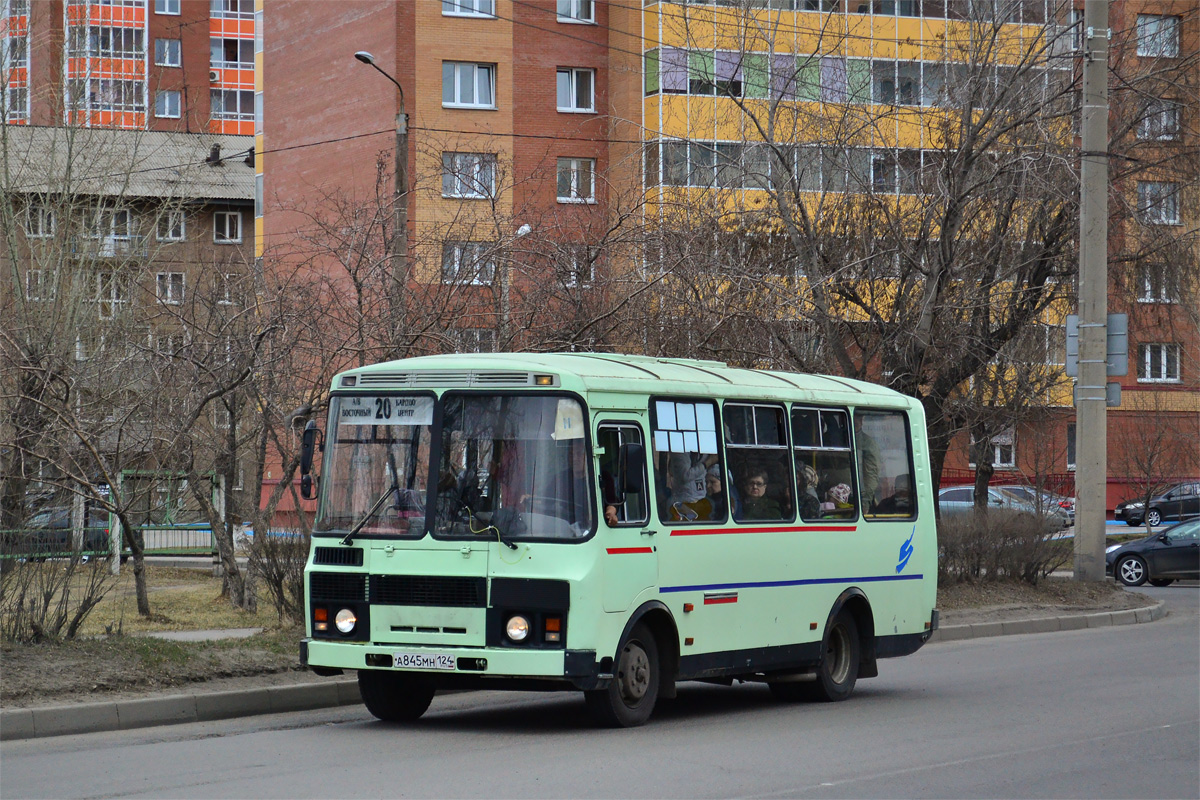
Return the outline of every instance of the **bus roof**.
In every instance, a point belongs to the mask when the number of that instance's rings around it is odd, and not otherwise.
[[[471,388],[511,389],[534,385],[529,377],[536,374],[556,375],[560,386],[586,393],[597,392],[718,396],[750,399],[787,397],[794,400],[816,393],[827,400],[833,394],[850,405],[864,403],[909,406],[917,401],[885,387],[863,381],[840,377],[733,367],[718,361],[655,357],[609,353],[490,353],[425,356],[380,363],[343,372],[334,381],[333,389],[345,388],[342,376],[356,375],[356,389]]]

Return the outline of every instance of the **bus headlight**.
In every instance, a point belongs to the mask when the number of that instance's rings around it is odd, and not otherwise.
[[[343,608],[338,611],[335,618],[335,624],[338,630],[343,634],[349,634],[354,630],[357,620],[355,613],[351,609]]]
[[[528,621],[524,616],[518,615],[511,616],[506,625],[506,634],[511,641],[518,642],[524,641],[528,637],[530,626]]]

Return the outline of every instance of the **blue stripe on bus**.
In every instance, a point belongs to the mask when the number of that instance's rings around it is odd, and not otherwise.
[[[907,575],[892,575],[842,578],[805,579],[799,580],[720,584],[691,585],[660,587],[659,593],[672,593],[688,591],[703,591],[728,590],[746,588],[767,588],[793,586],[850,583],[859,583],[914,580],[921,580],[924,576],[920,574],[911,574]]]

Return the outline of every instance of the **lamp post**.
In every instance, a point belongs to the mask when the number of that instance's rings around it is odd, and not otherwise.
[[[395,150],[394,173],[393,234],[391,258],[392,262],[392,290],[390,300],[390,309],[392,316],[392,357],[401,357],[401,336],[406,320],[405,292],[407,279],[408,238],[407,234],[408,214],[407,204],[408,176],[407,120],[403,87],[395,78],[376,64],[374,56],[366,51],[359,51],[354,54],[355,59],[372,67],[396,86],[399,96],[399,107],[395,120]]]

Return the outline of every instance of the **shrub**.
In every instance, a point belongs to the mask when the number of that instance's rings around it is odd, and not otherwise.
[[[308,536],[296,531],[284,531],[254,535],[247,546],[250,569],[256,584],[268,595],[280,622],[304,622],[304,589],[303,572],[307,559],[310,540]]]
[[[112,575],[107,560],[98,558],[89,559],[77,552],[66,556],[41,559],[10,558],[0,573],[0,639],[10,642],[56,641],[74,639],[84,621],[116,583],[116,576]]]
[[[976,580],[1018,579],[1034,585],[1070,560],[1073,552],[1070,540],[1054,538],[1054,534],[1047,531],[1046,521],[1032,514],[990,509],[986,514],[971,514],[941,519],[938,526],[939,552],[939,582],[948,583]]]

